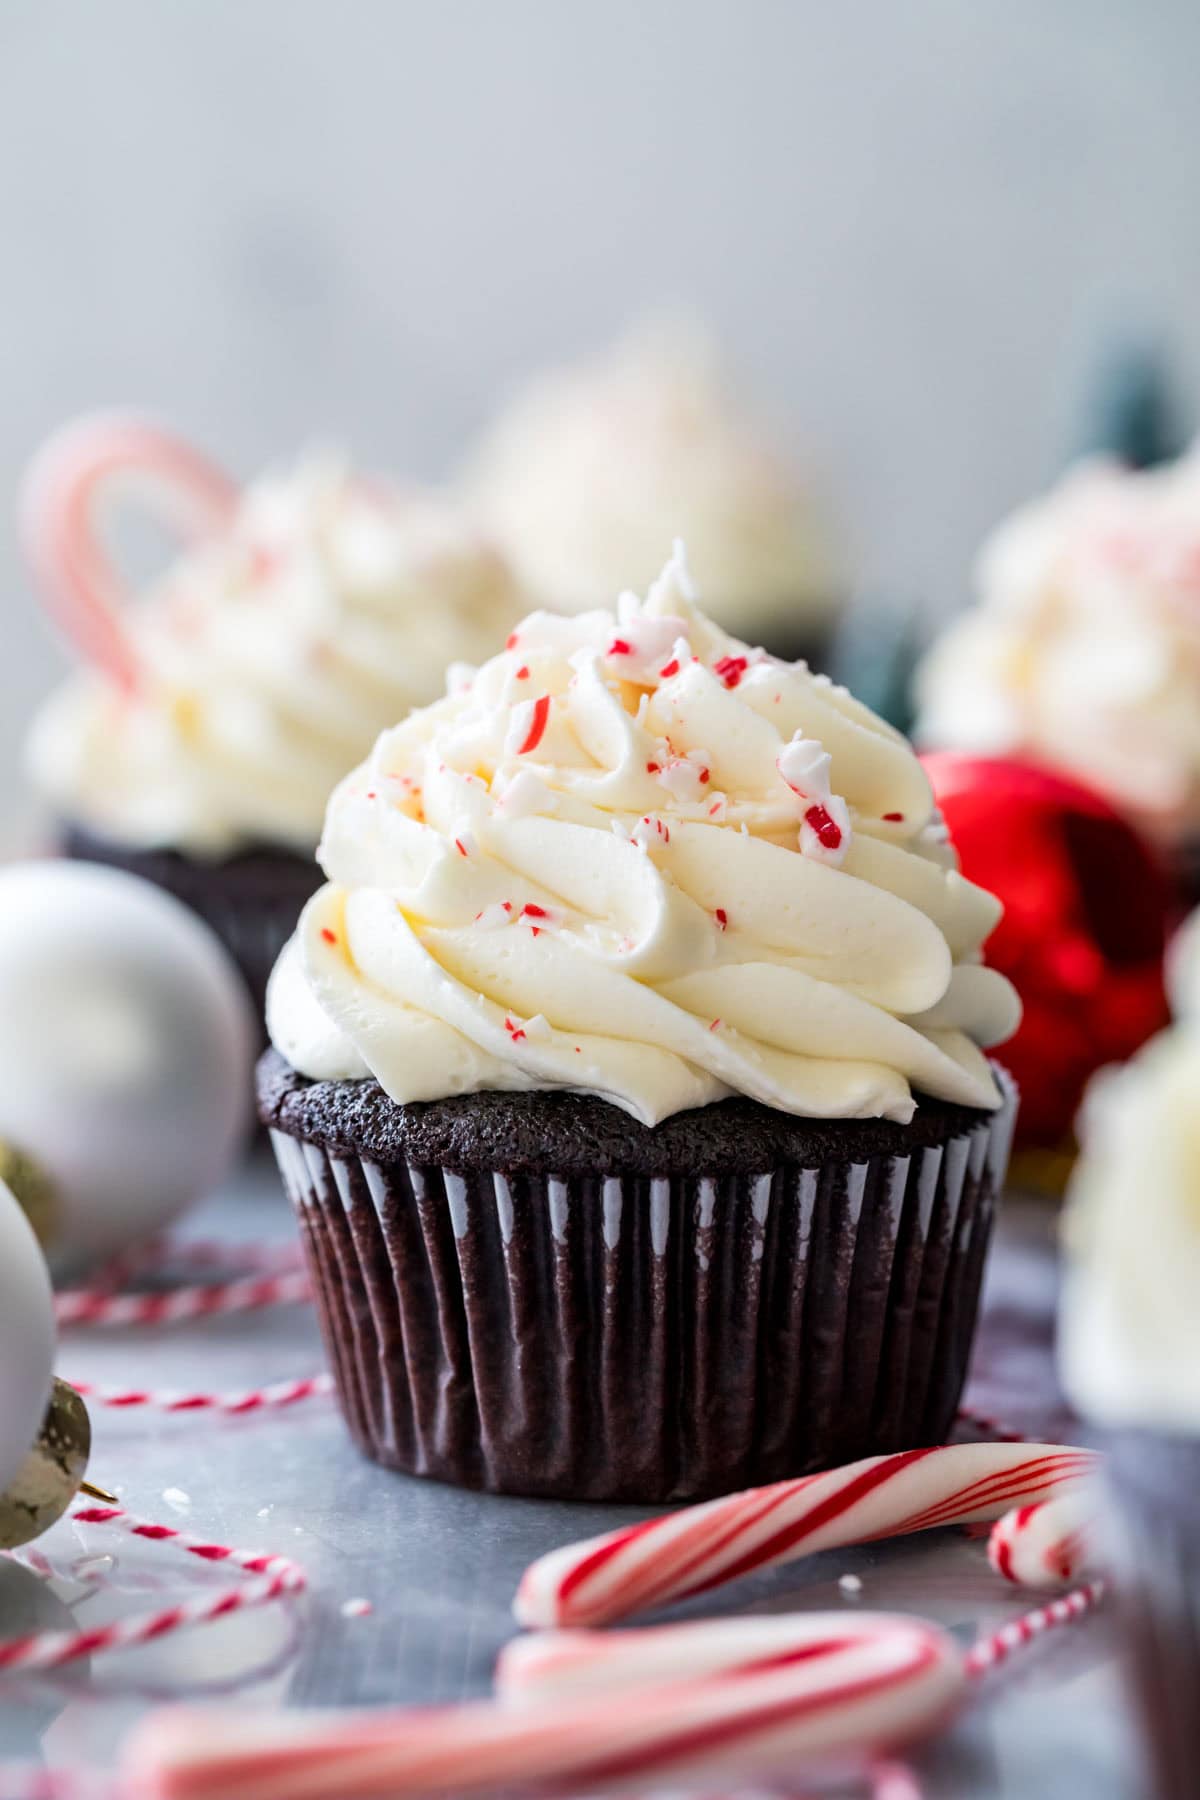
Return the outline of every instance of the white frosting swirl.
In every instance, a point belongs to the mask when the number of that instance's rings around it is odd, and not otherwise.
[[[958,874],[920,765],[903,739],[827,679],[746,648],[696,612],[679,553],[643,603],[626,594],[616,611],[564,617],[535,612],[473,678],[380,738],[372,757],[332,795],[319,857],[331,881],[309,904],[273,979],[267,1018],[273,1042],[302,1074],[329,1079],[371,1074],[402,1103],[485,1089],[566,1088],[600,1094],[647,1123],[736,1092],[789,1112],[819,1117],[912,1116],[912,1088],[975,1107],[994,1108],[1000,1099],[981,1048],[1010,1034],[1019,1010],[1010,984],[977,960],[1000,904]]]
[[[339,457],[323,456],[254,482],[243,495],[227,535],[182,557],[155,588],[129,608],[125,620],[142,674],[136,693],[123,695],[99,671],[82,670],[49,699],[35,722],[27,754],[35,784],[63,816],[127,844],[176,847],[198,855],[222,855],[248,843],[278,844],[312,852],[330,790],[396,716],[441,692],[448,661],[490,651],[522,609],[516,584],[503,560],[448,503],[429,494],[388,488],[355,475]]]
[[[1142,473],[1105,463],[1090,463],[1071,473],[1050,495],[1014,513],[983,547],[978,567],[979,604],[937,642],[918,675],[918,738],[925,743],[987,752],[1027,751],[1071,771],[1168,834],[1200,820],[1200,451],[1174,464]]]
[[[526,588],[544,604],[561,611],[607,606],[623,585],[645,589],[659,571],[664,543],[681,536],[712,615],[734,630],[754,629],[777,615],[792,621],[815,619],[827,611],[836,590],[815,506],[793,471],[736,402],[710,342],[695,327],[679,323],[639,331],[605,354],[573,367],[549,372],[530,385],[484,439],[467,474],[467,490],[485,524],[510,555]]]
[[[1060,1321],[1059,1356],[1064,1387],[1082,1414],[1106,1425],[1200,1434],[1200,1106],[1200,1031],[1190,1023],[1159,1034],[1123,1069],[1102,1071],[1089,1089],[1080,1123],[1083,1150],[1072,1179],[1066,1226],[1067,1265]]]

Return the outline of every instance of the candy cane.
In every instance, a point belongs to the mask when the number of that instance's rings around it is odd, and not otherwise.
[[[514,1607],[521,1624],[538,1626],[604,1623],[706,1590],[744,1574],[821,1550],[943,1526],[997,1518],[1014,1506],[1038,1501],[1087,1476],[1096,1465],[1095,1453],[1069,1447],[988,1443],[916,1450],[867,1459],[843,1468],[755,1489],[679,1511],[547,1554],[528,1568],[520,1584]]]
[[[290,1407],[310,1399],[328,1397],[336,1390],[332,1374],[322,1373],[317,1375],[275,1384],[258,1389],[223,1394],[202,1392],[187,1393],[138,1389],[108,1389],[77,1381],[70,1383],[80,1395],[94,1404],[115,1410],[157,1409],[171,1413],[214,1412],[237,1415]]]
[[[128,693],[139,685],[138,659],[121,616],[127,598],[126,587],[98,533],[98,511],[121,483],[132,484],[164,519],[187,538],[208,536],[226,529],[237,501],[237,489],[227,476],[186,442],[149,421],[132,416],[100,415],[81,419],[56,433],[35,457],[24,483],[20,510],[24,544],[34,575],[56,620],[82,651]]]
[[[1055,1627],[1077,1622],[1096,1608],[1104,1598],[1107,1590],[1104,1581],[1093,1581],[1061,1598],[1028,1612],[977,1642],[967,1654],[966,1673],[973,1678],[980,1677]]]
[[[995,1525],[989,1538],[988,1553],[990,1564],[1000,1574],[1016,1584],[1038,1588],[1070,1584],[1095,1566],[1097,1510],[1094,1496],[1086,1486],[1041,1502],[1018,1507],[1005,1514]]]
[[[116,1507],[87,1506],[71,1513],[73,1523],[111,1526],[141,1540],[168,1544],[209,1564],[227,1564],[250,1577],[239,1586],[220,1589],[172,1606],[122,1618],[93,1630],[40,1632],[0,1642],[0,1673],[27,1672],[59,1668],[85,1658],[154,1641],[182,1629],[220,1619],[303,1591],[307,1585],[306,1571],[290,1559],[267,1552],[239,1550],[193,1537],[174,1528],[137,1518]]]
[[[312,1297],[308,1277],[300,1271],[228,1282],[175,1288],[165,1292],[114,1294],[92,1288],[62,1291],[55,1296],[55,1313],[59,1325],[123,1326],[158,1325],[306,1301]]]
[[[453,1707],[314,1718],[174,1710],[154,1716],[134,1732],[122,1767],[134,1791],[148,1800],[317,1800],[373,1800],[442,1791],[465,1795],[528,1784],[588,1792],[703,1770],[706,1777],[776,1771],[801,1759],[890,1747],[922,1738],[949,1714],[966,1691],[964,1660],[954,1641],[931,1624],[889,1615],[815,1615],[750,1619],[680,1629],[678,1664],[657,1654],[649,1682],[622,1689],[619,1707],[603,1688],[562,1698],[554,1706],[477,1703]]]

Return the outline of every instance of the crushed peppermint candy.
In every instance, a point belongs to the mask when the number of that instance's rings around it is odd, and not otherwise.
[[[713,672],[722,682],[725,687],[731,690],[737,687],[749,665],[749,659],[745,656],[728,654],[719,659],[713,666]]]
[[[658,773],[658,779],[680,804],[699,803],[704,796],[703,791],[711,779],[708,753],[703,750],[691,750],[685,756],[669,755]]]
[[[782,779],[795,794],[803,799],[827,804],[831,795],[831,757],[819,740],[806,737],[798,730],[789,742],[782,747],[776,759],[776,767]]]
[[[489,904],[476,914],[474,922],[484,930],[493,930],[512,923],[515,916],[513,903],[508,900]]]
[[[332,945],[338,943],[337,934],[327,927],[323,927],[320,932],[321,938],[326,942]]]
[[[549,694],[543,694],[535,700],[519,702],[512,710],[504,747],[506,754],[515,755],[525,755],[535,750],[542,740],[548,723],[551,702]]]
[[[513,1018],[511,1014],[506,1014],[504,1020],[504,1027],[514,1044],[526,1039],[527,1033],[523,1025]]]
[[[641,818],[633,828],[631,835],[633,842],[643,849],[648,849],[651,844],[670,844],[670,831],[664,820],[656,815],[646,815]]]
[[[726,931],[728,924],[728,917],[726,909],[719,907],[714,910],[714,917],[719,928],[722,932]]]
[[[478,854],[478,843],[471,831],[461,826],[454,840],[455,849],[460,856],[467,859]]]
[[[848,807],[841,797],[834,795],[825,803],[814,802],[805,810],[800,831],[800,849],[803,854],[838,867],[842,863],[849,846],[851,832]]]
[[[903,812],[897,811],[891,811],[881,815],[883,821],[891,823],[899,823],[904,821],[905,816]]]

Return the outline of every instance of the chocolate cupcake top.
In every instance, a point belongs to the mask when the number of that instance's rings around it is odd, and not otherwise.
[[[261,478],[239,495],[231,488],[225,522],[176,563],[152,590],[112,609],[110,637],[120,635],[120,666],[83,669],[50,698],[36,719],[27,754],[35,784],[60,815],[106,838],[141,848],[172,848],[196,856],[227,855],[249,845],[283,846],[312,854],[331,787],[360,759],[385,725],[441,691],[449,659],[486,654],[523,609],[514,580],[500,556],[448,501],[427,493],[395,489],[356,473],[337,455],[323,455]],[[49,492],[34,526],[34,561],[47,582],[77,579],[82,557],[52,554],[71,501],[71,441],[48,445],[38,491],[66,487],[57,502]]]
[[[968,1107],[995,1108],[1000,1098],[981,1049],[1012,1031],[1018,1010],[1010,984],[980,963],[979,947],[1000,914],[998,902],[960,876],[922,769],[903,738],[825,678],[731,640],[697,611],[680,550],[642,603],[626,594],[615,612],[530,616],[481,670],[457,672],[449,696],[382,736],[371,758],[332,795],[319,857],[331,881],[313,900],[273,979],[267,1014],[272,1041],[298,1071],[317,1080],[373,1074],[390,1097],[403,1103],[487,1089],[571,1089],[608,1098],[647,1124],[733,1093],[814,1118],[912,1117],[912,1088]]]
[[[1049,495],[1016,511],[984,544],[977,571],[978,603],[937,642],[918,675],[918,740],[931,745],[999,753],[1024,752],[1071,771],[1168,838],[1200,826],[1200,451],[1144,472],[1098,461],[1073,470]]]
[[[1082,1148],[1069,1191],[1066,1224],[1066,1263],[1058,1353],[1064,1388],[1084,1416],[1110,1427],[1155,1429],[1190,1436],[1200,1435],[1200,1168],[1200,1028],[1194,1020],[1158,1035],[1124,1068],[1101,1072],[1089,1090],[1080,1125]]]

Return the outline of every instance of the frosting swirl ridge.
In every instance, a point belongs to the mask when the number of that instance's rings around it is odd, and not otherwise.
[[[648,1124],[734,1092],[812,1117],[912,1116],[914,1089],[967,1105],[993,1108],[1000,1100],[980,1047],[1010,1034],[1018,1012],[1012,988],[977,959],[1000,905],[959,874],[922,769],[904,739],[827,679],[728,638],[698,611],[679,549],[643,603],[625,594],[615,610],[563,617],[536,612],[513,632],[503,652],[379,739],[371,758],[333,793],[319,856],[330,882],[310,903],[273,979],[267,1016],[273,1042],[300,1072],[319,1079],[371,1074],[402,1103],[484,1089],[566,1088],[601,1094]]]

